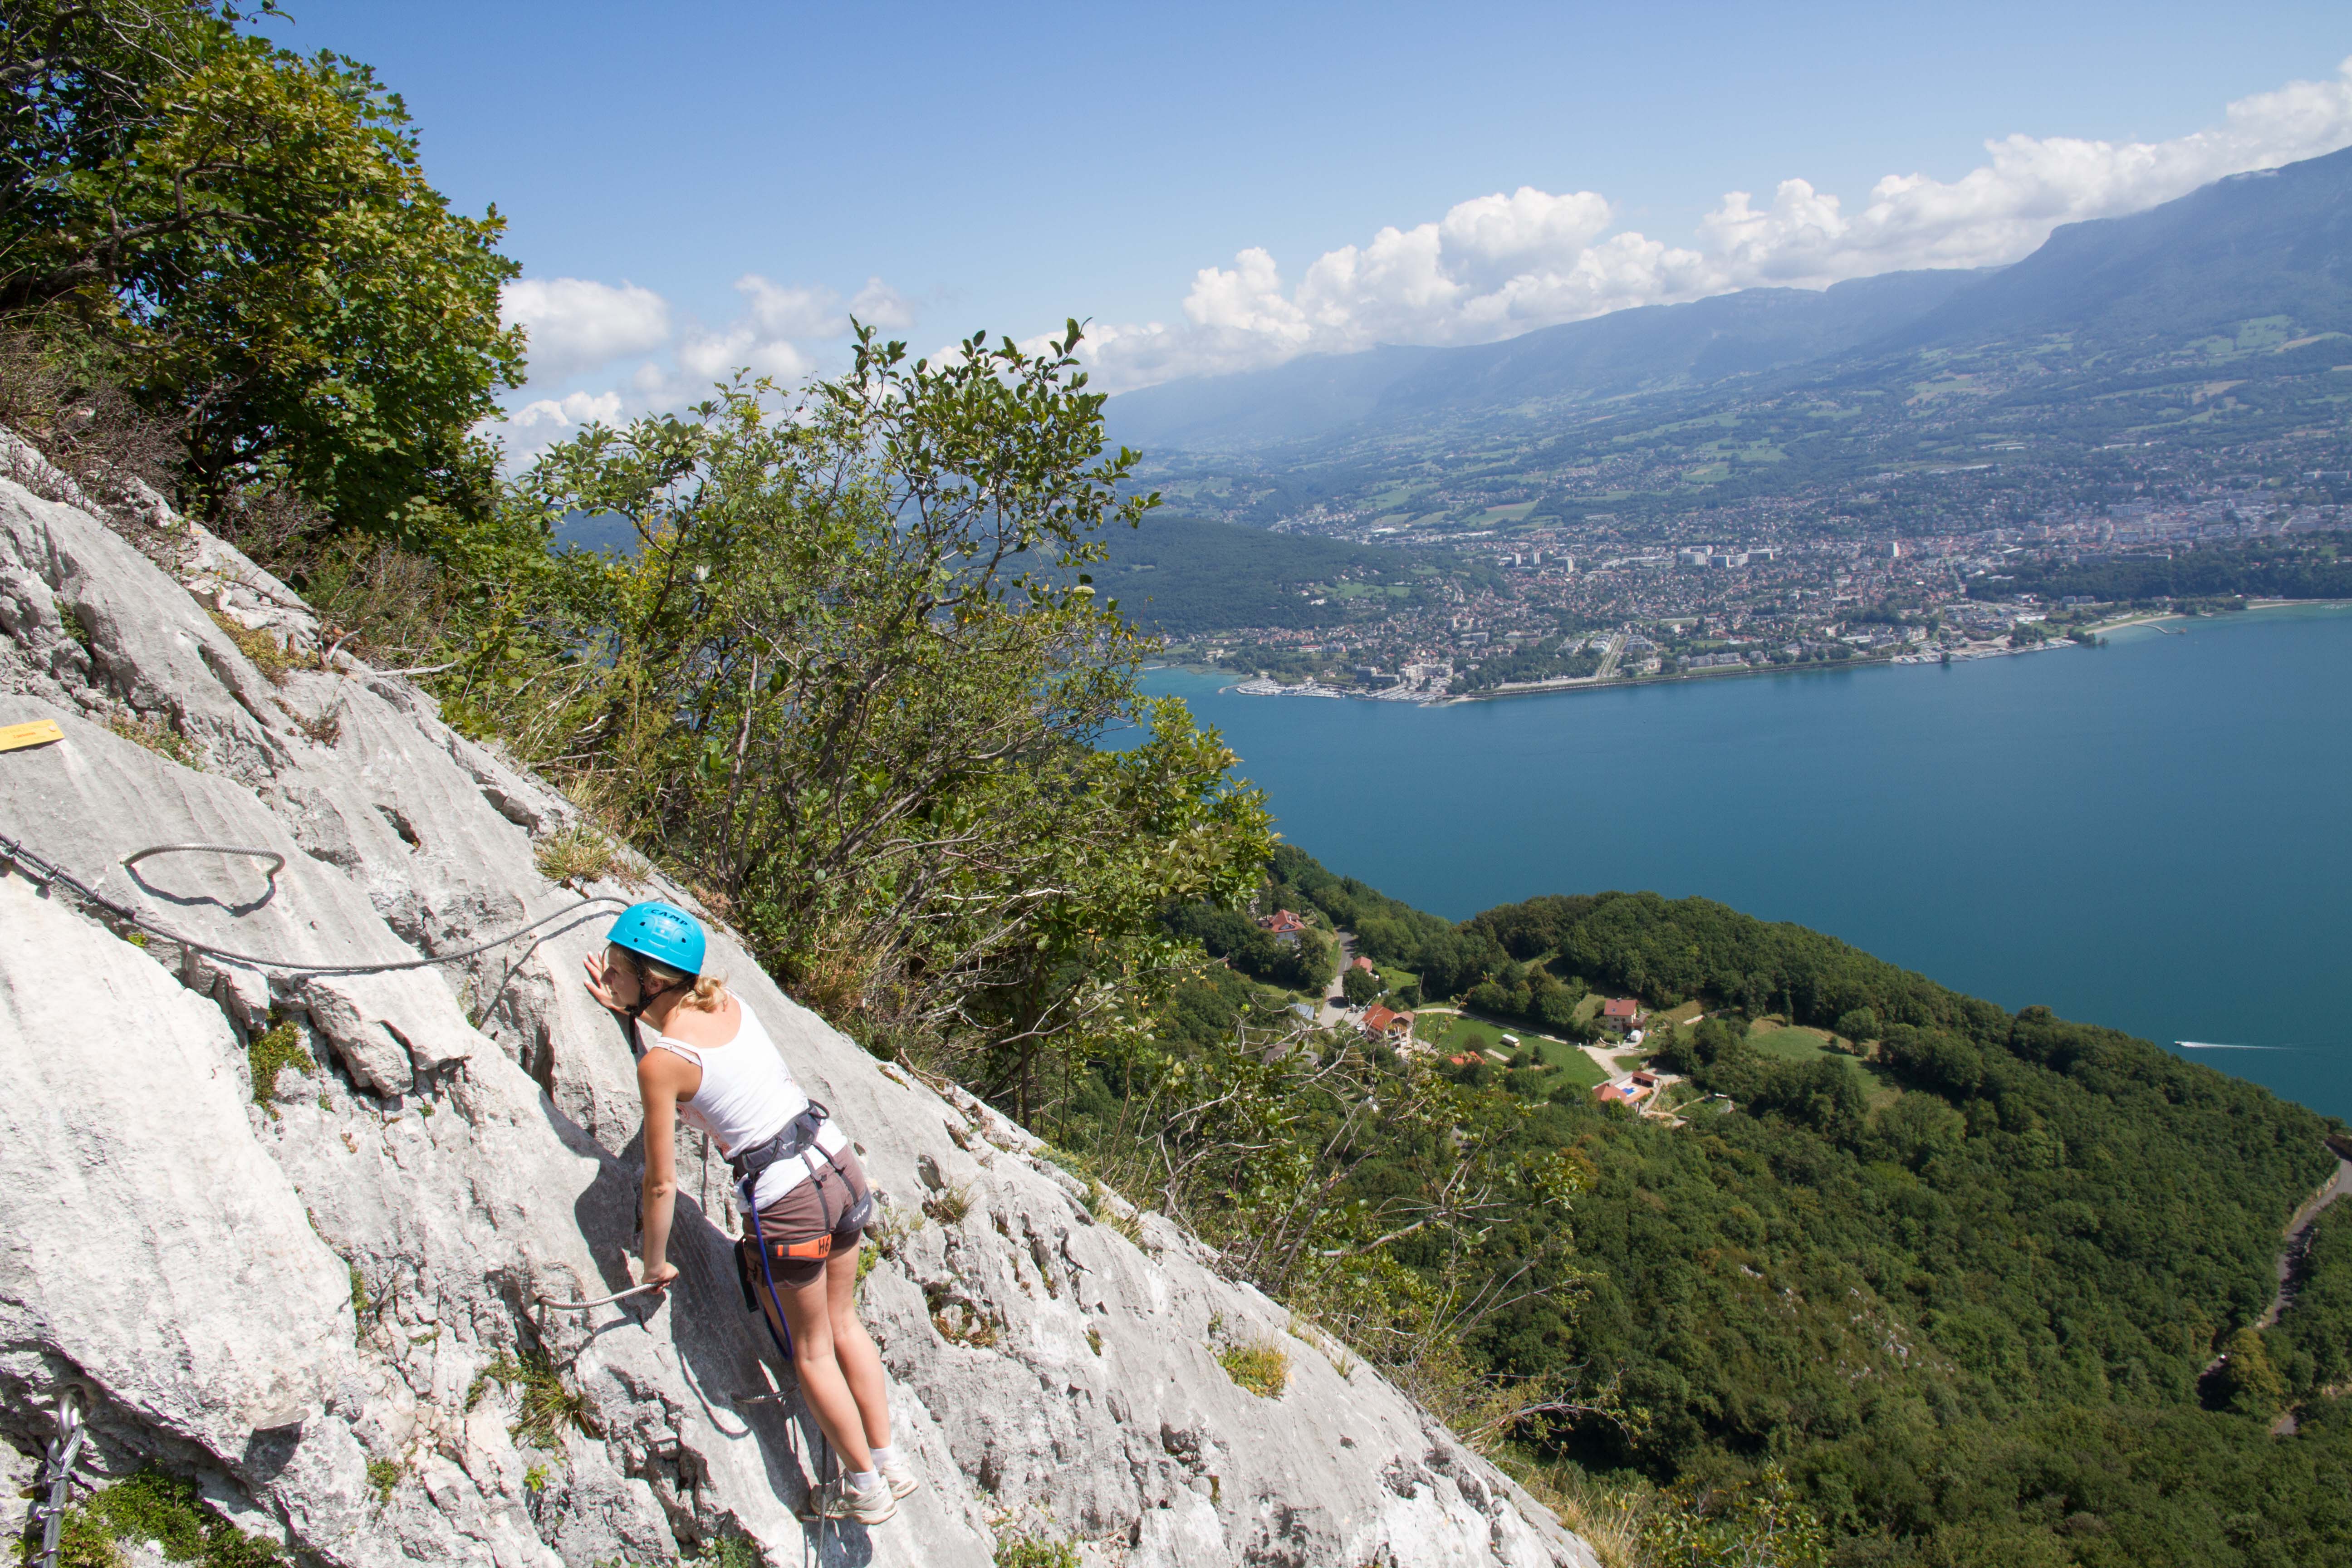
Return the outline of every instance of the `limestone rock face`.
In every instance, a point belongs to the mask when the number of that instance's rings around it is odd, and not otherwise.
[[[161,507],[110,521],[5,438],[16,482],[0,479],[0,723],[54,719],[63,742],[0,755],[0,855],[24,850],[0,888],[0,1451],[14,1522],[59,1387],[76,1386],[89,1407],[91,1482],[152,1464],[192,1476],[238,1525],[331,1564],[666,1562],[724,1537],[746,1536],[772,1562],[988,1565],[1003,1531],[1076,1541],[1088,1563],[1590,1565],[1590,1551],[1449,1432],[1336,1347],[1299,1339],[1282,1308],[1213,1272],[1201,1245],[1154,1215],[1114,1229],[1028,1134],[979,1103],[908,1080],[781,994],[715,921],[712,962],[765,1023],[794,1072],[841,1120],[890,1203],[863,1300],[889,1370],[898,1440],[929,1482],[888,1525],[802,1527],[791,1509],[830,1461],[733,1279],[725,1166],[688,1137],[673,1255],[685,1276],[657,1304],[555,1310],[629,1285],[640,1129],[629,1047],[576,979],[620,903],[648,895],[694,901],[656,879],[565,888],[537,869],[538,842],[578,822],[562,796],[442,724],[423,693],[321,647],[316,621],[285,585]],[[1271,1399],[1235,1385],[1216,1352],[1252,1341],[1286,1350],[1291,1382]],[[156,929],[145,932],[47,877],[58,868]],[[925,1217],[923,1200],[952,1187],[965,1203],[954,1224]],[[185,849],[121,863],[152,845],[225,846],[259,855]],[[296,973],[286,964],[392,967],[376,973]],[[257,1085],[254,1063],[290,1047],[288,1063]]]

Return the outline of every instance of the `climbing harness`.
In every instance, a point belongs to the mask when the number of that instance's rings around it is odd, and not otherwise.
[[[157,923],[135,909],[110,897],[12,837],[0,832],[0,861],[9,862],[37,884],[63,886],[87,902],[142,931],[190,950],[237,963],[291,973],[341,975],[405,972],[457,963],[487,952],[568,918],[597,907],[621,905],[619,898],[592,896],[492,939],[458,951],[420,958],[369,963],[317,963],[241,952],[194,938]],[[204,851],[271,860],[267,875],[273,889],[286,858],[272,850],[243,847],[199,844],[165,844],[135,850],[119,862],[127,869],[153,855]],[[530,953],[527,952],[507,970],[508,978]]]
[[[44,1471],[39,1484],[47,1486],[47,1498],[36,1503],[30,1513],[41,1524],[40,1568],[58,1568],[60,1532],[74,1467],[85,1436],[79,1397],[70,1385],[58,1394],[56,1408],[58,1433],[47,1447]]]
[[[814,1101],[774,1136],[728,1159],[738,1177],[739,1203],[748,1219],[749,1233],[738,1245],[758,1254],[761,1281],[774,1310],[772,1319],[762,1313],[778,1349],[789,1363],[793,1355],[792,1341],[772,1270],[775,1261],[830,1258],[835,1233],[854,1225],[862,1229],[870,1223],[877,1203],[871,1189],[851,1205],[816,1237],[809,1242],[768,1244],[761,1226],[755,1194],[759,1179],[768,1167],[791,1158],[803,1160],[818,1192],[822,1212],[830,1216],[830,1203],[824,1198],[826,1173],[808,1156],[830,1112],[822,1103]],[[751,1292],[748,1265],[738,1256],[747,1310],[760,1310]],[[837,1170],[827,1157],[826,1169]]]

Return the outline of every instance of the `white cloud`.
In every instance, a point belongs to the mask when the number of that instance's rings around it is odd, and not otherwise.
[[[903,331],[915,325],[916,313],[911,303],[877,276],[870,278],[850,302],[849,310],[860,322],[886,331]]]
[[[562,398],[542,398],[530,403],[509,415],[509,425],[528,435],[533,446],[561,439],[567,430],[594,423],[614,423],[621,416],[624,401],[615,391],[593,395],[576,391]]]
[[[509,411],[503,431],[516,461],[524,459],[585,424],[680,408],[708,395],[711,384],[743,368],[789,384],[814,375],[849,333],[852,316],[886,330],[903,330],[917,319],[913,305],[879,277],[871,277],[845,304],[838,292],[820,285],[779,284],[757,273],[744,273],[733,282],[742,305],[733,319],[715,328],[691,320],[674,327],[670,304],[651,289],[571,278],[521,281],[509,286],[502,299],[503,319],[530,328],[529,385]]]
[[[650,352],[667,342],[670,333],[669,307],[658,293],[625,282],[617,286],[575,278],[518,280],[506,286],[501,298],[501,318],[506,325],[522,324],[528,331],[528,369],[535,382],[558,382],[625,356]]]
[[[2299,81],[2229,104],[2221,125],[2153,144],[2012,135],[1986,142],[1988,162],[1950,183],[1915,174],[1881,178],[1857,212],[1801,178],[1783,179],[1762,207],[1749,192],[1727,192],[1687,247],[1670,245],[1630,230],[1611,234],[1609,202],[1590,191],[1556,195],[1529,187],[1459,203],[1440,218],[1324,253],[1288,288],[1273,256],[1257,247],[1240,252],[1234,266],[1197,271],[1177,322],[1097,324],[1083,351],[1105,390],[1122,390],[1179,376],[1256,368],[1307,352],[1350,352],[1385,342],[1443,344],[1484,342],[1640,304],[1676,302],[1760,284],[1813,288],[1894,269],[2004,264],[2032,252],[2061,224],[2146,209],[2227,174],[2283,164],[2352,145],[2352,58],[2328,81]]]

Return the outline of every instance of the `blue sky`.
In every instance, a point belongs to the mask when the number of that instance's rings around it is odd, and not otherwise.
[[[658,405],[729,354],[789,374],[838,363],[840,319],[853,300],[929,351],[978,326],[1030,337],[1076,313],[1102,323],[1101,378],[1115,386],[1391,341],[1470,342],[1606,310],[1766,282],[1813,287],[1871,270],[2012,259],[2059,221],[2150,205],[2220,174],[2352,142],[2352,17],[2338,5],[645,5],[295,0],[296,22],[268,29],[298,48],[332,47],[373,63],[415,113],[431,177],[465,207],[498,203],[534,291],[517,297],[543,369],[526,401],[572,398],[573,412]]]

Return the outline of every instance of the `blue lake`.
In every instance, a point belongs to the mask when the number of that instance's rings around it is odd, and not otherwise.
[[[1643,889],[1710,897],[1766,919],[1798,921],[2011,1009],[2032,1004],[2160,1041],[2230,1047],[2181,1052],[2336,1117],[2352,1110],[2352,611],[2295,606],[2113,633],[2109,645],[1964,663],[1681,682],[1444,707],[1234,695],[1191,671],[1152,671],[1150,689],[1181,696],[1243,756],[1242,772],[1265,787],[1283,835],[1338,870],[1450,919],[1540,893]]]

